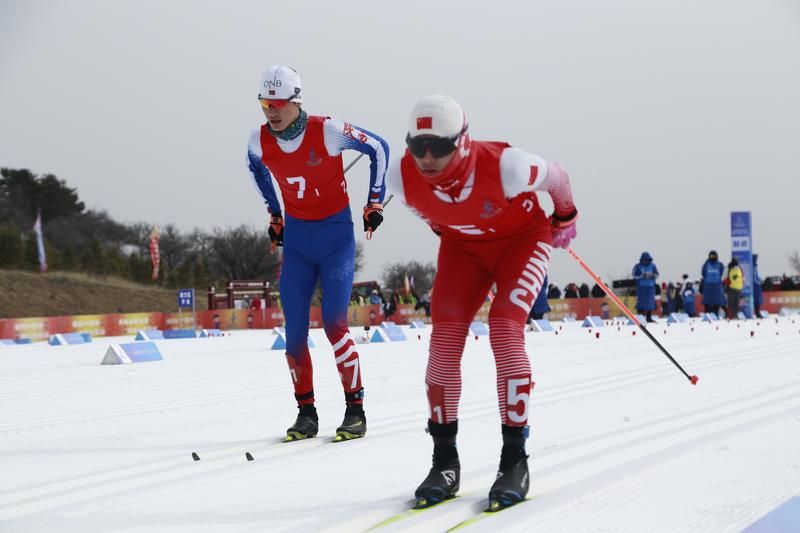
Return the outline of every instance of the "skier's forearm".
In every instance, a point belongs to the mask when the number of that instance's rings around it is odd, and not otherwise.
[[[272,180],[271,174],[267,168],[260,159],[260,157],[252,152],[248,150],[248,167],[254,184],[262,196],[270,214],[275,215],[281,215],[281,208]]]
[[[574,203],[568,174],[558,165],[552,162],[548,162],[547,176],[536,189],[545,191],[550,195],[553,201],[556,213],[562,215],[573,213],[576,209]]]

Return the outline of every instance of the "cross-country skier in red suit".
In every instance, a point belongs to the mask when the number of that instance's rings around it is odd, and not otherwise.
[[[422,99],[413,107],[408,127],[407,150],[401,159],[392,161],[387,172],[387,188],[429,224],[441,239],[431,304],[433,326],[426,380],[430,412],[428,427],[434,443],[433,467],[415,494],[417,507],[427,507],[455,495],[460,486],[460,466],[456,445],[459,403],[461,392],[461,359],[469,326],[494,282],[498,286],[489,315],[490,342],[496,363],[498,396],[503,442],[497,478],[489,493],[490,509],[497,510],[525,499],[530,484],[525,441],[528,435],[529,403],[533,386],[530,362],[525,349],[524,332],[527,316],[544,281],[552,247],[566,247],[576,234],[577,211],[573,201],[568,175],[558,165],[502,142],[475,141],[469,137],[467,117],[457,102],[448,96],[431,96]],[[539,205],[536,191],[548,192],[554,203],[554,212],[548,217]]]

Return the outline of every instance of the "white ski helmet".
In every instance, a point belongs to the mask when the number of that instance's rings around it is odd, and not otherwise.
[[[454,138],[467,131],[468,125],[466,116],[462,108],[453,98],[443,95],[434,95],[424,97],[415,104],[410,115],[408,127],[408,133],[411,138],[421,135],[431,135],[439,137]]]
[[[297,72],[291,67],[280,65],[275,65],[268,69],[261,77],[258,94],[258,99],[279,100],[288,100],[297,103],[302,103],[302,86],[300,78]]]

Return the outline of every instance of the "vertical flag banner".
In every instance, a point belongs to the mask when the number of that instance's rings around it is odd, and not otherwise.
[[[404,294],[407,295],[410,293],[410,283],[409,278],[407,273],[405,273],[404,276]]]
[[[744,285],[741,292],[741,302],[740,306],[748,318],[752,317],[754,313],[753,300],[753,277],[752,254],[752,224],[750,212],[731,212],[731,244],[732,256],[736,258],[743,272],[744,281]]]
[[[38,255],[38,258],[41,272],[47,272],[47,264],[42,230],[41,213],[41,209],[39,209],[33,228],[36,235]]]
[[[160,231],[158,225],[156,225],[151,232],[150,235],[149,249],[150,253],[153,271],[152,272],[152,281],[158,280],[159,273],[160,259],[159,241],[160,237]]]

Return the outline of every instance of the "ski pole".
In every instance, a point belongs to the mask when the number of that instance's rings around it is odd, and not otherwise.
[[[345,173],[353,166],[358,162],[361,157],[363,157],[364,153],[360,153],[350,164],[349,163],[345,169],[344,167],[343,173]]]
[[[628,318],[632,320],[661,351],[686,377],[695,386],[699,378],[695,375],[690,376],[651,333],[647,329],[643,323],[626,307],[613,291],[611,291],[581,258],[569,247],[565,248],[569,254],[589,275],[602,289]]]
[[[355,159],[344,168],[343,173],[347,174],[347,171],[351,168],[359,161],[361,157],[363,157],[364,153],[360,153]],[[366,234],[366,240],[370,240],[372,236],[372,231],[373,230],[369,229]]]

